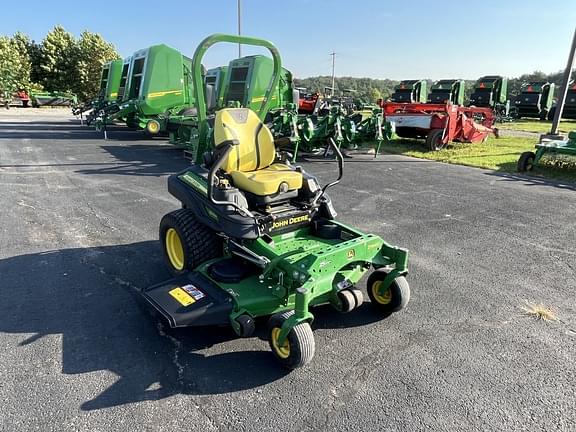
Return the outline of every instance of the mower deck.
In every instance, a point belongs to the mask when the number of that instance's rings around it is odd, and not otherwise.
[[[391,267],[390,275],[391,279],[407,273],[407,251],[389,245],[376,235],[365,234],[339,223],[331,221],[331,235],[339,234],[337,238],[321,238],[311,232],[311,227],[248,242],[244,245],[270,261],[263,269],[236,257],[227,256],[204,263],[195,270],[143,290],[142,295],[168,322],[171,327],[199,326],[223,324],[235,324],[233,319],[245,313],[253,317],[267,316],[280,311],[296,308],[299,287],[308,293],[300,311],[296,311],[297,320],[312,319],[307,307],[331,303],[339,309],[338,292],[354,286],[371,267]]]

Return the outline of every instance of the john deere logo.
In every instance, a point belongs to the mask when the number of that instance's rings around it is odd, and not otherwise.
[[[296,224],[307,222],[311,219],[310,218],[308,214],[307,214],[299,216],[287,218],[275,221],[274,222],[271,229],[278,229],[287,227]]]
[[[355,256],[355,252],[354,249],[352,249],[347,252],[347,256],[349,259],[354,257]]]

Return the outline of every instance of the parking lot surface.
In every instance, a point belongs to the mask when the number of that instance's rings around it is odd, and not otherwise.
[[[201,328],[170,332],[156,325],[137,300],[136,290],[170,277],[161,260],[157,230],[161,216],[179,206],[166,190],[166,176],[187,167],[181,152],[162,139],[148,139],[141,134],[113,127],[108,140],[58,109],[24,115],[19,109],[0,113],[0,431],[174,431],[178,430],[291,431],[416,431],[420,430],[465,431],[576,431],[576,241],[576,185],[396,156],[357,155],[346,161],[344,180],[329,192],[342,221],[409,249],[412,299],[407,309],[383,320],[366,304],[345,316],[328,307],[315,310],[316,356],[308,367],[289,373],[277,367],[261,329],[254,338],[237,339],[230,329]],[[302,163],[305,169],[327,182],[338,174],[335,162],[315,160]],[[546,305],[556,311],[558,321],[543,323],[525,315],[522,309],[529,303]]]

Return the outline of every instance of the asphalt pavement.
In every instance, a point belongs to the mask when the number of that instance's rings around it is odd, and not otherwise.
[[[315,310],[316,356],[308,367],[289,373],[277,367],[261,329],[253,338],[237,339],[229,328],[204,328],[169,332],[156,324],[139,302],[135,291],[169,277],[161,259],[157,229],[161,217],[179,205],[166,191],[166,177],[188,165],[181,152],[162,139],[150,139],[139,133],[113,127],[107,140],[60,109],[29,113],[15,109],[0,113],[0,431],[331,431],[523,431],[576,431],[576,185],[404,157],[356,155],[346,161],[344,180],[329,192],[341,220],[409,250],[412,299],[406,310],[382,320],[368,304],[345,316],[328,307]],[[304,168],[327,182],[338,174],[335,162],[316,160],[303,163]],[[526,316],[521,308],[530,303],[552,307],[559,320],[545,323]]]

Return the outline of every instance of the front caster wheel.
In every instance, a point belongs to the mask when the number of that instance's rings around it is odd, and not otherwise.
[[[410,290],[409,285],[404,276],[397,276],[382,293],[381,288],[387,275],[384,270],[376,270],[369,276],[367,283],[367,292],[372,304],[381,311],[387,313],[397,312],[404,308],[408,303],[410,299]]]
[[[289,369],[295,369],[303,366],[310,362],[314,355],[315,351],[315,343],[313,333],[309,324],[305,322],[297,325],[291,329],[282,345],[278,341],[283,323],[294,314],[294,310],[276,314],[270,318],[268,326],[269,338],[269,345],[277,360],[285,367]]]

